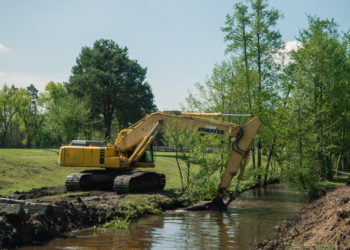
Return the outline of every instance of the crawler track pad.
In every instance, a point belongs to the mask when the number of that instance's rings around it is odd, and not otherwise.
[[[66,188],[68,191],[87,190],[113,190],[119,193],[146,192],[163,190],[165,183],[165,176],[166,175],[152,172],[134,171],[122,171],[96,170],[90,171],[85,171],[78,173],[71,174],[66,177]]]
[[[165,183],[165,175],[152,172],[145,172],[137,171],[135,172],[131,172],[127,175],[125,174],[117,176],[114,180],[113,190],[119,193],[128,193],[143,192],[156,191],[163,190]]]

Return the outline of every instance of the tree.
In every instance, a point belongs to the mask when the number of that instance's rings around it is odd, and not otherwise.
[[[198,83],[195,85],[196,89],[195,94],[190,93],[186,99],[189,109],[201,112],[210,112],[233,113],[249,113],[249,107],[247,104],[245,93],[242,87],[242,78],[244,77],[239,62],[238,62],[233,59],[216,64],[210,77],[206,80],[204,84]],[[227,157],[229,153],[228,149],[231,148],[231,144],[232,142],[230,138],[219,138],[220,141],[219,150],[221,162],[220,163],[220,177],[223,172]],[[227,121],[231,122],[233,117],[226,117]]]
[[[13,86],[10,88],[5,84],[0,92],[0,118],[1,122],[0,127],[0,136],[1,134],[0,140],[1,146],[4,147],[5,145],[5,141],[11,127],[15,121],[16,116],[16,104],[19,99],[18,100],[17,90]]]
[[[250,49],[252,57],[252,66],[257,75],[257,88],[255,113],[257,114],[264,124],[257,137],[257,166],[259,169],[262,165],[262,157],[263,141],[270,145],[274,143],[270,141],[271,137],[268,131],[271,131],[271,127],[265,125],[270,124],[269,120],[272,120],[274,99],[277,95],[275,86],[276,80],[276,72],[274,68],[275,65],[272,56],[282,45],[281,35],[278,30],[274,30],[278,20],[281,16],[280,11],[273,9],[268,9],[267,1],[263,0],[251,0],[252,16],[252,21],[250,24],[252,36],[252,42],[250,45]],[[260,175],[258,175],[258,182],[260,182]],[[269,150],[273,149],[272,145]]]
[[[193,159],[193,154],[195,146],[195,139],[196,135],[194,135],[192,131],[179,131],[172,129],[168,129],[164,131],[164,134],[167,139],[168,145],[174,147],[175,151],[175,156],[178,169],[181,182],[182,190],[182,194],[190,187],[191,177],[191,168]]]
[[[246,95],[249,108],[249,113],[252,113],[252,102],[254,97],[252,92],[254,88],[250,69],[251,65],[251,52],[249,51],[249,47],[252,42],[252,34],[249,28],[251,24],[250,19],[252,17],[250,13],[248,13],[248,6],[244,5],[244,4],[240,2],[234,5],[234,12],[232,16],[228,15],[226,17],[226,26],[222,28],[222,31],[226,33],[224,39],[228,44],[226,49],[226,53],[232,53],[239,59],[234,63],[244,63],[244,79],[242,86],[246,89],[245,94]]]
[[[268,0],[249,0],[250,7],[240,2],[234,5],[234,11],[232,15],[227,15],[225,25],[222,29],[225,34],[225,40],[227,44],[226,52],[235,57],[237,62],[241,64],[241,69],[238,75],[242,75],[240,83],[241,87],[244,91],[245,98],[240,99],[249,107],[247,112],[257,114],[262,121],[263,125],[257,137],[257,143],[252,148],[253,169],[254,167],[262,168],[262,152],[263,148],[270,152],[268,158],[271,158],[277,139],[277,135],[269,133],[274,129],[273,123],[277,104],[279,98],[277,90],[277,68],[273,60],[273,55],[282,45],[281,35],[275,28],[277,22],[281,16],[280,12],[272,8],[268,8]],[[256,180],[260,183],[261,177],[259,172]],[[269,162],[265,168],[267,173]],[[257,161],[256,158],[256,146],[257,148]]]
[[[83,47],[76,61],[76,65],[72,69],[72,74],[69,81],[66,85],[69,93],[71,93],[78,98],[85,98],[88,102],[91,113],[90,119],[96,123],[95,129],[103,128],[105,131],[105,138],[110,140],[112,123],[115,119],[119,128],[127,127],[147,114],[156,110],[153,100],[154,97],[150,85],[145,81],[146,73],[146,68],[142,68],[137,61],[129,58],[127,47],[121,47],[113,41],[101,39],[95,42],[92,48],[87,47]],[[103,123],[100,122],[103,117]]]
[[[243,64],[241,67],[244,78],[240,83],[242,89],[245,89],[245,93],[246,101],[241,98],[240,99],[242,103],[247,103],[249,108],[246,112],[249,113],[254,113],[253,108],[254,103],[255,99],[256,90],[256,83],[254,73],[251,69],[252,59],[252,54],[250,50],[253,39],[253,35],[250,28],[252,15],[249,11],[248,6],[240,2],[239,2],[234,5],[234,14],[226,16],[226,26],[222,28],[222,31],[226,33],[224,39],[227,43],[226,53],[232,54],[236,58],[236,63]],[[255,168],[255,145],[252,148],[252,160],[253,168]],[[238,112],[244,112],[242,109]]]
[[[294,60],[296,68],[294,75],[297,83],[294,90],[294,99],[298,92],[308,93],[304,100],[308,104],[304,107],[303,111],[307,117],[310,126],[308,132],[313,135],[307,143],[313,145],[313,147],[309,147],[306,152],[314,162],[317,167],[319,176],[325,178],[331,178],[332,175],[331,170],[337,160],[336,156],[343,157],[345,148],[345,136],[348,132],[349,117],[348,112],[350,106],[349,104],[350,88],[348,75],[347,54],[347,49],[346,42],[342,40],[337,29],[337,24],[332,20],[322,20],[319,18],[308,16],[309,27],[300,31],[299,40],[302,44],[302,48],[297,51],[292,53],[292,59]]]
[[[37,114],[38,112],[37,107],[38,95],[38,91],[32,83],[30,86],[25,89],[19,89],[18,92],[19,97],[16,106],[16,112],[20,117],[23,123],[26,136],[25,145],[29,148],[34,145],[32,141],[36,134],[38,128],[37,123]]]
[[[201,200],[206,199],[213,199],[217,193],[219,178],[219,167],[223,160],[216,156],[222,154],[222,138],[212,135],[201,135],[193,133],[193,131],[179,131],[171,129],[167,129],[164,133],[167,139],[169,145],[174,147],[176,155],[176,161],[182,186],[182,194],[186,192],[191,194],[191,196]],[[228,157],[228,153],[225,151],[225,162]],[[225,146],[223,150],[227,150]],[[218,153],[213,153],[214,151]]]
[[[197,83],[195,86],[196,89],[195,94],[190,93],[186,100],[190,110],[195,110],[201,112],[214,112],[231,113],[248,112],[249,109],[246,105],[244,93],[241,86],[241,75],[239,75],[241,70],[237,61],[233,60],[228,60],[215,65],[213,70],[209,78],[203,83]]]
[[[85,129],[89,123],[90,110],[85,100],[77,100],[73,95],[68,93],[66,87],[60,83],[49,82],[45,88],[45,92],[40,94],[39,103],[45,110],[44,120],[42,126],[42,133],[50,136],[52,140],[40,142],[41,144],[52,143],[55,145],[67,144],[73,139],[78,139],[79,135],[83,134]],[[42,140],[46,140],[45,138],[41,138]]]

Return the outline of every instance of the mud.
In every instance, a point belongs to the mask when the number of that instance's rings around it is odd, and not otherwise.
[[[63,186],[59,187],[48,187],[36,188],[26,192],[17,192],[17,191],[11,194],[6,196],[1,196],[3,197],[13,199],[22,200],[33,199],[42,197],[47,196],[64,194],[66,191],[65,187]]]
[[[350,186],[344,186],[333,190],[329,191],[322,197],[314,201],[304,208],[303,208],[298,217],[291,221],[289,221],[283,226],[276,227],[276,236],[274,239],[266,240],[255,245],[253,249],[287,249],[291,248],[302,249],[350,249]],[[320,192],[321,196],[324,192]]]
[[[126,216],[124,211],[128,209],[124,204],[125,195],[119,195],[114,192],[97,191],[70,195],[63,197],[58,197],[65,194],[64,186],[56,188],[46,188],[34,189],[28,192],[21,193],[17,192],[8,196],[4,196],[0,198],[0,248],[3,249],[16,247],[26,245],[38,244],[56,237],[66,237],[76,230],[79,230],[103,224],[117,216]],[[164,210],[183,206],[182,203],[169,195],[156,193],[146,195],[146,204],[150,204],[154,207]],[[139,217],[151,212],[148,209],[139,210]]]
[[[206,210],[215,211],[227,211],[227,206],[220,198],[216,198],[209,202],[205,202],[201,201],[191,206],[184,208],[184,210],[191,211],[208,211]]]

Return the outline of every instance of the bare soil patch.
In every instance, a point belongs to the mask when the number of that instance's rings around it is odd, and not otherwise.
[[[286,249],[291,248],[324,249],[350,249],[350,186],[344,186],[328,192],[322,197],[303,208],[298,217],[291,221],[287,222],[285,226],[276,227],[276,236],[274,239],[266,240],[255,245],[253,249]]]

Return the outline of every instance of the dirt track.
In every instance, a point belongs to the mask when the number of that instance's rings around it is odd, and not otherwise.
[[[36,243],[49,240],[55,237],[65,237],[65,233],[102,224],[112,219],[116,216],[126,216],[121,212],[128,209],[123,201],[126,195],[119,195],[114,192],[97,191],[61,197],[65,192],[65,188],[59,188],[45,188],[35,189],[29,192],[17,193],[6,196],[0,198],[0,249],[14,247]],[[164,194],[147,194],[140,205],[139,215],[150,213],[145,207],[146,206],[163,209],[163,210],[181,206],[180,202]]]
[[[350,186],[345,186],[329,192],[321,198],[311,203],[301,211],[300,215],[292,221],[288,222],[285,226],[277,227],[277,234],[275,238],[271,240],[266,240],[255,245],[254,249],[286,249],[291,248],[302,249],[306,248],[310,249],[350,249]]]

